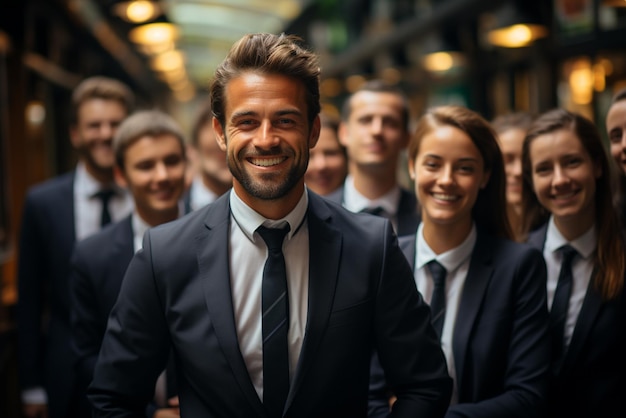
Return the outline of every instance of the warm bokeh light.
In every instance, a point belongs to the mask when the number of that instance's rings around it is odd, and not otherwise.
[[[594,76],[589,58],[582,58],[577,60],[573,63],[571,71],[568,78],[572,101],[577,104],[584,105],[591,103],[593,95],[594,81]]]
[[[25,118],[28,125],[34,126],[38,126],[42,124],[45,119],[46,115],[46,111],[44,105],[39,101],[32,101],[27,104],[25,111]]]
[[[527,46],[536,40],[547,36],[548,32],[544,26],[531,24],[516,24],[514,25],[489,31],[488,40],[492,45],[510,48],[517,48]]]
[[[184,68],[185,62],[185,58],[183,54],[180,50],[171,50],[158,55],[154,57],[151,62],[151,67],[156,71],[163,71],[161,72],[173,71],[179,68]]]
[[[176,27],[170,23],[161,22],[159,23],[153,23],[140,26],[133,29],[129,32],[129,39],[134,43],[142,45],[157,45],[170,44],[179,37],[178,31]]]
[[[360,75],[352,75],[348,77],[347,78],[345,82],[347,91],[351,93],[355,92],[362,85],[366,82],[366,80],[364,76]]]
[[[130,23],[143,23],[154,19],[163,13],[159,4],[155,2],[144,0],[137,0],[135,1],[121,2],[114,5],[114,13]]]

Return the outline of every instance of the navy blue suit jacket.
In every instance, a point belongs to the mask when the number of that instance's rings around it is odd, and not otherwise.
[[[397,236],[401,236],[413,234],[417,231],[420,219],[417,200],[414,194],[405,189],[401,188],[401,194],[397,214],[398,223],[396,232]],[[344,186],[342,186],[330,194],[325,196],[325,198],[338,204],[342,205],[344,201]]]
[[[309,308],[304,340],[298,366],[293,377],[283,417],[366,417],[370,352],[376,346],[392,384],[399,396],[395,416],[441,417],[448,403],[451,386],[437,338],[429,322],[429,309],[416,290],[411,270],[398,246],[389,220],[352,213],[310,192],[307,219],[309,234]],[[182,417],[267,417],[250,378],[238,345],[230,286],[228,243],[230,224],[229,192],[215,202],[177,221],[151,229],[145,235],[143,249],[135,255],[125,276],[119,298],[111,314],[89,394],[96,411],[94,417],[107,416],[141,417],[141,404],[152,395],[154,381],[164,366],[170,344],[175,357]]]
[[[93,373],[107,325],[109,315],[117,299],[126,270],[134,254],[134,234],[132,226],[132,216],[106,227],[101,231],[77,243],[72,258],[72,272],[70,278],[72,338],[72,346],[76,355],[76,369],[78,384],[83,396],[86,396],[86,390],[93,377]],[[170,365],[167,388],[168,398],[175,395],[173,372]],[[152,402],[147,406],[146,417],[152,417],[158,406]]]
[[[22,389],[41,386],[47,390],[50,418],[65,417],[73,394],[74,380],[72,351],[70,347],[69,294],[68,280],[70,269],[70,259],[75,239],[73,182],[75,173],[71,172],[35,186],[27,193],[23,211],[19,248],[18,281],[19,298],[17,308],[19,365],[20,382]],[[45,310],[47,322],[42,324]]]
[[[541,253],[527,245],[492,237],[479,229],[462,293],[453,334],[452,346],[454,355],[458,403],[450,407],[445,417],[539,417],[544,409],[550,351],[547,325],[546,292],[545,286],[546,272],[545,264]],[[416,251],[415,235],[400,238],[400,245],[410,264],[414,266]]]
[[[548,416],[581,417],[626,417],[626,289],[618,299],[604,301],[592,282],[590,282],[572,337],[564,362],[558,374],[551,376],[548,395]],[[543,251],[547,232],[547,224],[528,235],[528,243]]]
[[[92,379],[95,365],[106,328],[108,316],[118,296],[124,274],[134,254],[133,235],[130,215],[123,220],[108,226],[101,231],[77,243],[72,258],[72,270],[70,282],[71,303],[72,345],[77,357],[76,368],[80,387],[85,390]]]

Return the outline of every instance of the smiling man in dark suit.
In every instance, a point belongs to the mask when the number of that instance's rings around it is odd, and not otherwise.
[[[132,257],[141,247],[142,237],[147,229],[176,219],[183,214],[182,201],[186,166],[184,137],[180,128],[170,116],[159,111],[142,111],[128,117],[120,127],[114,139],[114,147],[116,158],[115,175],[117,182],[131,192],[135,205],[135,211],[129,216],[76,244],[72,260],[73,271],[70,280],[71,302],[72,345],[77,357],[77,379],[84,394],[90,382],[106,328],[108,316],[117,298],[124,274]],[[174,404],[169,407],[165,401],[149,404],[147,411],[147,418],[178,415]],[[167,399],[167,389],[161,397]],[[174,388],[167,388],[173,395]]]
[[[319,65],[316,56],[299,45],[298,38],[286,35],[248,34],[235,44],[217,71],[210,90],[215,132],[234,178],[232,191],[209,205],[177,221],[147,231],[142,249],[130,263],[117,303],[113,308],[89,393],[97,417],[139,417],[172,348],[175,358],[181,417],[366,417],[370,354],[376,348],[391,385],[398,393],[392,417],[442,417],[449,401],[451,384],[439,344],[430,322],[429,310],[417,291],[410,268],[400,250],[389,220],[354,214],[306,190],[304,180],[309,150],[315,145],[319,132]]]
[[[75,242],[95,233],[107,222],[120,220],[132,211],[132,199],[128,193],[114,184],[113,177],[114,158],[111,143],[118,126],[131,110],[134,98],[128,87],[118,81],[104,77],[92,77],[83,81],[73,90],[70,132],[71,141],[79,156],[79,162],[75,170],[35,186],[28,192],[24,206],[20,235],[18,277],[19,298],[17,308],[19,359],[19,372],[24,415],[29,418],[42,417],[58,418],[83,417],[75,388],[72,352],[70,348],[69,291],[70,256]]]

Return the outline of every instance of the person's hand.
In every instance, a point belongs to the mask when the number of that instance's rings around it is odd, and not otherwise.
[[[161,408],[156,410],[153,416],[153,418],[180,418],[180,412],[178,407],[173,407],[175,408]]]
[[[180,418],[179,402],[178,395],[169,399],[168,400],[168,406],[170,407],[165,408],[161,408],[156,410],[152,418]]]
[[[48,418],[47,404],[24,404],[22,407],[22,413],[25,418]]]

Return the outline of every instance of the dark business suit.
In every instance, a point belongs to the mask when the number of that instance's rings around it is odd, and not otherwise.
[[[452,348],[454,357],[458,403],[449,407],[446,417],[474,417],[478,418],[501,417],[540,417],[544,407],[550,349],[547,328],[546,290],[545,285],[546,270],[542,254],[529,246],[502,239],[494,238],[478,229],[477,237],[459,304],[453,335]],[[400,237],[400,246],[410,263],[414,267],[416,253],[416,236]]]
[[[70,277],[72,338],[73,347],[77,360],[76,365],[77,379],[81,390],[85,392],[93,377],[93,372],[107,324],[108,317],[117,299],[125,272],[134,254],[134,234],[132,226],[132,216],[128,217],[77,243],[72,258],[72,272]],[[147,416],[151,418],[156,409],[156,404],[150,403],[147,410]],[[175,388],[168,387],[167,391],[171,394]]]
[[[354,215],[310,192],[307,216],[310,243],[309,304],[307,324],[298,366],[294,374],[284,413],[284,417],[366,417],[369,361],[372,348],[376,344],[391,381],[399,392],[398,416],[434,417],[443,415],[449,399],[450,385],[442,352],[429,321],[429,310],[416,290],[410,269],[398,247],[389,221],[367,215]],[[215,202],[179,220],[150,230],[144,238],[144,249],[135,256],[126,274],[118,301],[113,309],[89,394],[97,411],[95,416],[141,416],[140,403],[150,397],[154,380],[165,363],[170,344],[175,354],[182,417],[267,417],[266,412],[254,388],[238,345],[230,286],[228,244],[230,223],[229,192]]]
[[[18,275],[19,298],[17,308],[20,384],[23,389],[41,386],[47,391],[49,418],[66,417],[72,400],[74,387],[73,356],[70,347],[70,333],[68,281],[71,254],[75,241],[73,184],[74,171],[47,181],[32,188],[27,194],[24,206],[20,236]],[[41,323],[45,309],[47,322]]]
[[[417,206],[418,204],[415,195],[409,191],[401,187],[401,193],[397,213],[397,229],[396,234],[399,236],[410,235],[416,233],[420,220]],[[338,204],[343,205],[344,201],[344,187],[343,185],[335,191],[324,197]]]
[[[548,416],[579,417],[626,417],[626,312],[624,291],[621,297],[610,301],[603,301],[600,294],[590,281],[562,367],[556,376],[551,376],[548,395]],[[547,224],[529,234],[528,243],[543,251],[547,232]]]

